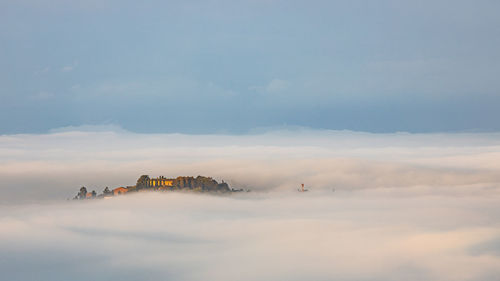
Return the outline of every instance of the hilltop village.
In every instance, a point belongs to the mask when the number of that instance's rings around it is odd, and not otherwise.
[[[219,183],[211,177],[198,176],[196,177],[186,177],[182,176],[175,178],[167,178],[162,176],[155,178],[151,178],[147,175],[142,175],[137,181],[136,185],[123,187],[118,187],[110,190],[107,186],[100,195],[94,190],[89,192],[85,186],[81,187],[77,195],[72,199],[77,200],[103,198],[108,198],[113,196],[117,196],[135,192],[158,191],[169,191],[182,190],[200,192],[215,192],[219,193],[238,192],[244,191],[241,189],[230,189],[228,184],[223,181]]]

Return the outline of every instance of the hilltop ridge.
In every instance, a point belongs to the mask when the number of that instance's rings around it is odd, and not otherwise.
[[[181,176],[174,178],[167,178],[163,176],[160,176],[156,178],[150,178],[149,175],[141,175],[134,186],[118,187],[111,190],[107,186],[99,196],[95,190],[89,192],[85,186],[82,186],[77,194],[73,199],[76,200],[102,198],[106,198],[135,192],[156,191],[173,191],[182,190],[198,192],[212,192],[219,193],[240,192],[244,190],[240,189],[231,189],[228,184],[223,181],[220,183],[210,177],[200,176],[195,177],[191,176]]]

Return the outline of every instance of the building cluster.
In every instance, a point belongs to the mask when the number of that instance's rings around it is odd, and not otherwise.
[[[151,188],[156,188],[156,187],[160,188],[165,187],[173,187],[175,179],[170,179],[163,177],[165,176],[161,176],[157,178],[152,178],[147,181],[147,186]]]
[[[73,198],[76,200],[103,198],[108,198],[133,192],[155,191],[188,190],[203,192],[232,192],[237,191],[229,188],[228,184],[223,181],[219,183],[211,177],[205,177],[201,176],[193,177],[187,177],[167,178],[163,176],[160,176],[156,178],[151,178],[147,175],[142,175],[137,181],[136,186],[118,187],[110,190],[107,186],[101,194],[97,194],[95,190],[90,192],[88,191],[86,187],[81,187],[79,193]]]

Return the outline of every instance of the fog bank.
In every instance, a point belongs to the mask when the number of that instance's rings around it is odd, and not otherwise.
[[[0,135],[0,271],[6,280],[285,280],[441,280],[496,280],[500,273],[500,134],[371,134],[348,132],[297,130],[264,132],[241,136],[226,135],[134,134],[123,131],[78,131],[74,128],[43,135]],[[176,192],[135,194],[104,200],[68,201],[82,185],[100,192],[106,186],[132,185],[141,174],[155,176],[204,175],[228,182],[232,187],[251,189],[252,192],[222,196]],[[306,193],[295,192],[303,182],[311,190]]]
[[[355,192],[287,194],[279,193],[241,194],[228,197],[175,193],[138,194],[105,200],[36,205],[6,206],[0,208],[0,270],[5,280],[249,280],[494,280],[500,275],[500,256],[499,193],[493,193],[470,196],[460,196],[395,194],[374,189]]]
[[[407,188],[439,192],[444,189],[460,193],[474,193],[484,189],[499,189],[500,182],[500,134],[373,134],[350,132],[301,130],[264,132],[243,136],[220,135],[134,134],[122,130],[93,132],[75,131],[79,128],[70,128],[71,131],[60,131],[43,135],[0,135],[0,180],[1,203],[10,203],[56,199],[60,200],[72,197],[82,185],[100,192],[107,186],[112,187],[134,185],[139,175],[146,174],[153,176],[163,175],[168,177],[205,175],[228,182],[232,187],[250,189],[254,191],[272,191],[293,192],[304,182],[312,191],[351,190],[378,188]]]

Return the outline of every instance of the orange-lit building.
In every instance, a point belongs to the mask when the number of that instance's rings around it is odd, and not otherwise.
[[[128,192],[128,189],[124,187],[120,187],[116,188],[112,190],[113,194],[113,195],[117,195],[124,194]]]
[[[168,187],[172,187],[173,185],[174,179],[169,179],[162,176],[161,176],[157,178],[153,178],[149,179],[148,184],[148,186],[153,188]]]

